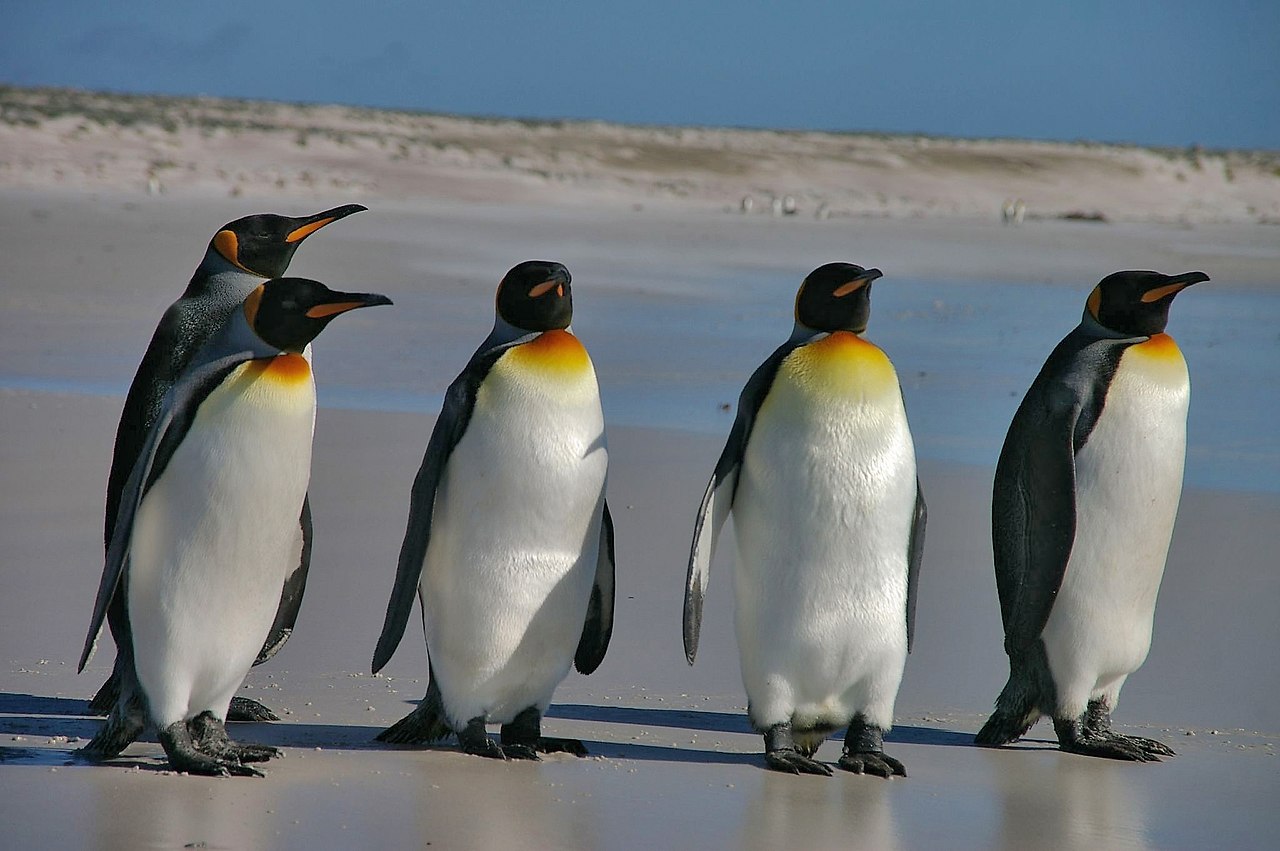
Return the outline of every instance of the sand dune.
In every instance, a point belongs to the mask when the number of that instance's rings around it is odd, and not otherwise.
[[[590,122],[483,119],[337,106],[313,106],[220,99],[131,96],[65,90],[0,87],[0,187],[72,186],[83,189],[317,197],[338,192],[353,199],[435,197],[475,200],[537,200],[553,190],[559,203],[641,203],[662,200],[768,215],[996,218],[1007,201],[1022,201],[1027,217],[1120,221],[1280,224],[1280,152],[1144,148],[1103,144],[935,138],[920,136],[635,126]]]

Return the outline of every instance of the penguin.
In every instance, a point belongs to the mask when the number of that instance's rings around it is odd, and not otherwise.
[[[977,744],[996,747],[1019,739],[1043,714],[1052,717],[1060,749],[1072,753],[1134,761],[1158,761],[1174,752],[1160,741],[1112,732],[1110,716],[1126,678],[1141,666],[1150,648],[1154,612],[1182,487],[1189,381],[1185,359],[1165,329],[1172,300],[1182,289],[1210,279],[1199,271],[1170,276],[1151,271],[1120,271],[1103,278],[1088,297],[1081,321],[1053,350],[1016,411],[999,457],[993,486],[992,523],[994,563],[1010,673],[993,713],[976,737]]]
[[[335,292],[317,281],[282,277],[256,287],[177,376],[125,482],[79,669],[83,670],[93,652],[109,607],[119,611],[115,635],[128,665],[121,669],[119,693],[105,725],[82,751],[90,760],[116,757],[148,724],[154,726],[174,770],[207,775],[261,775],[246,763],[264,761],[277,754],[275,748],[238,744],[228,739],[224,724],[231,699],[272,630],[284,582],[297,567],[297,525],[309,483],[315,407],[314,380],[303,350],[333,318],[352,309],[391,303],[384,295]]]
[[[541,753],[587,754],[581,741],[541,736],[541,719],[571,664],[582,674],[591,674],[605,658],[613,627],[615,558],[613,524],[605,498],[608,457],[596,373],[585,348],[572,331],[571,276],[563,264],[528,260],[507,271],[498,288],[493,329],[449,387],[412,490],[408,522],[393,590],[371,668],[375,674],[388,662],[402,638],[416,593],[421,603],[430,674],[426,697],[414,711],[376,737],[382,742],[406,744],[431,744],[455,733],[463,752],[490,758],[538,760]],[[489,724],[500,725],[500,744],[486,733]]]
[[[123,489],[147,435],[158,416],[163,398],[193,357],[251,292],[266,280],[283,276],[296,250],[307,237],[331,223],[368,208],[351,203],[304,217],[258,214],[231,221],[215,232],[183,295],[168,308],[155,331],[129,389],[117,429],[106,497],[104,544],[110,546]],[[298,565],[283,585],[275,625],[260,652],[256,664],[269,660],[290,636],[301,604],[310,558],[311,523],[309,505],[304,501],[299,524]],[[105,716],[116,703],[121,670],[130,663],[118,656],[112,674],[88,704],[91,711]],[[230,719],[242,721],[273,721],[279,718],[264,705],[239,696],[233,702]],[[109,613],[112,635],[116,636],[119,613]]]
[[[709,571],[721,528],[732,510],[738,554],[735,570],[735,625],[750,722],[764,737],[767,767],[781,772],[831,775],[830,767],[812,758],[824,737],[847,726],[840,768],[856,773],[905,776],[904,764],[883,752],[883,736],[891,727],[896,694],[913,638],[918,579],[927,517],[899,381],[886,353],[862,337],[869,319],[871,283],[883,273],[848,263],[829,263],[810,272],[796,295],[794,332],[752,375],[740,395],[736,419],[697,513],[684,598],[683,636],[687,661],[694,664]]]

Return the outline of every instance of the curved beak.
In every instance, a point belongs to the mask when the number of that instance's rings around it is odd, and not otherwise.
[[[833,296],[837,298],[842,298],[854,292],[873,281],[883,276],[883,273],[877,269],[873,268],[862,271],[864,272],[834,290]]]
[[[1198,271],[1193,271],[1174,276],[1169,276],[1164,283],[1144,292],[1141,297],[1142,303],[1152,303],[1171,295],[1175,294],[1188,287],[1198,283],[1210,281],[1210,279],[1205,273]]]
[[[356,309],[381,305],[390,305],[394,303],[386,296],[374,293],[351,293],[334,291],[330,300],[313,306],[306,311],[306,317],[313,319],[319,319],[335,316]]]
[[[348,204],[317,213],[311,216],[296,219],[298,226],[285,237],[285,241],[289,243],[299,242],[318,230],[333,222],[359,212],[369,209],[361,204]]]
[[[557,270],[548,280],[536,285],[529,290],[528,297],[532,299],[542,297],[554,289],[559,297],[563,297],[564,293],[564,286],[568,281],[565,275]]]

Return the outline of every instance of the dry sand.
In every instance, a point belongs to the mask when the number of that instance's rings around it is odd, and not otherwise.
[[[603,848],[1269,848],[1280,829],[1275,607],[1280,598],[1280,455],[1273,446],[1280,367],[1280,242],[1267,224],[1031,221],[1016,229],[985,218],[860,219],[726,215],[719,206],[613,190],[593,198],[550,182],[519,198],[313,193],[230,196],[218,186],[155,195],[71,177],[64,184],[0,188],[0,745],[0,848],[290,847]],[[222,780],[170,775],[154,739],[132,746],[115,766],[80,766],[70,756],[100,723],[82,713],[112,663],[107,645],[80,677],[73,672],[100,573],[102,494],[122,395],[158,315],[182,287],[214,227],[248,211],[304,212],[356,199],[373,208],[308,241],[290,270],[340,286],[388,292],[398,306],[335,324],[315,347],[321,397],[312,488],[317,530],[312,578],[296,634],[275,660],[251,672],[246,691],[283,713],[279,724],[237,726],[232,734],[285,748],[266,780]],[[916,649],[908,662],[888,751],[907,763],[909,779],[784,777],[765,770],[746,720],[731,625],[731,546],[716,560],[697,667],[684,664],[678,622],[691,518],[733,415],[724,409],[748,373],[788,331],[791,295],[805,271],[834,258],[882,267],[869,336],[886,347],[902,375],[930,510]],[[550,734],[584,738],[592,758],[551,757],[538,764],[496,764],[452,751],[380,748],[371,739],[421,697],[427,681],[420,636],[413,627],[381,678],[367,674],[407,513],[407,494],[444,388],[491,323],[492,286],[510,264],[535,255],[563,261],[574,271],[579,333],[595,356],[610,424],[610,496],[618,532],[618,614],[612,649],[598,673],[563,683],[545,725]],[[1123,729],[1166,740],[1180,755],[1160,765],[1129,765],[1060,754],[1043,722],[1021,746],[991,752],[970,744],[1006,674],[987,534],[991,468],[1011,412],[1051,345],[1074,324],[1085,293],[1099,276],[1118,268],[1206,269],[1215,280],[1180,297],[1171,329],[1184,346],[1195,382],[1187,480],[1147,664],[1129,680],[1115,720]],[[839,740],[825,743],[819,757],[836,759]]]

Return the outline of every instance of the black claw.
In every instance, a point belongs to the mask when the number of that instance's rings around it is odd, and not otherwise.
[[[508,744],[501,746],[501,751],[507,759],[514,760],[519,760],[540,761],[541,758],[535,748],[526,744]]]
[[[484,718],[480,716],[470,720],[464,729],[457,734],[463,752],[472,755],[503,760],[507,759],[502,747],[493,739],[487,735]]]
[[[207,776],[231,776],[266,777],[263,773],[240,762],[229,750],[215,753],[206,752],[201,746],[207,746],[211,750],[218,750],[219,738],[215,730],[221,728],[221,723],[206,712],[191,722],[201,736],[200,745],[193,739],[192,732],[187,722],[177,722],[160,732],[159,737],[173,770],[186,773]],[[206,723],[204,719],[207,714],[215,723]]]
[[[537,749],[543,753],[567,753],[577,757],[584,757],[588,756],[588,750],[580,740],[565,738],[540,737],[537,744]]]
[[[280,721],[279,717],[273,711],[263,704],[254,700],[243,697],[235,697],[231,700],[226,719],[233,722],[265,722]]]
[[[804,756],[794,749],[769,751],[765,755],[767,767],[776,771],[793,774],[807,774],[829,776],[833,773],[830,767],[825,764]]]
[[[870,774],[887,779],[893,776],[906,776],[905,767],[900,761],[881,752],[873,752],[851,753],[847,752],[842,755],[837,764],[841,768],[856,774]]]

